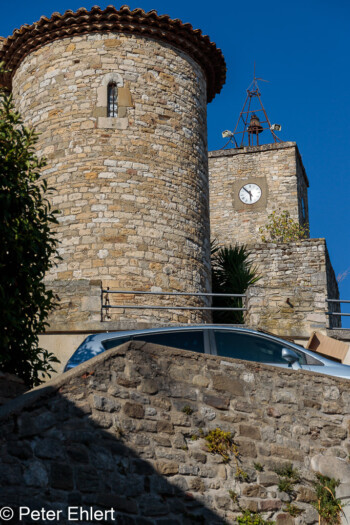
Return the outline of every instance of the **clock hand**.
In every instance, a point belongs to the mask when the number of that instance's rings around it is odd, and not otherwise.
[[[250,196],[250,201],[252,198],[252,193],[243,186],[243,188]]]

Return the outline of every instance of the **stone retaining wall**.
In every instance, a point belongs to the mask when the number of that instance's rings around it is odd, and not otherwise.
[[[258,281],[256,285],[248,289],[248,296],[246,322],[248,326],[264,328],[282,336],[301,337],[308,339],[312,332],[317,330],[326,333],[326,329],[330,326],[328,317],[326,313],[327,309],[339,311],[339,307],[335,305],[327,306],[326,299],[339,299],[338,284],[329,257],[325,239],[307,239],[296,242],[273,244],[275,243],[261,243],[247,246],[254,255],[254,261],[262,278]],[[332,318],[332,326],[336,327],[341,325],[340,317]]]
[[[350,382],[304,371],[295,371],[193,353],[134,342],[107,352],[53,381],[5,405],[0,411],[2,433],[0,476],[0,505],[16,506],[26,505],[33,509],[44,508],[62,512],[60,524],[68,523],[65,517],[68,506],[82,506],[103,510],[115,508],[120,524],[150,524],[234,523],[242,508],[261,512],[264,517],[274,519],[277,525],[316,524],[319,516],[311,503],[315,500],[311,460],[322,468],[322,461],[334,466],[342,465],[342,495],[347,494],[344,472],[348,468],[350,412]],[[226,463],[220,454],[209,453],[204,435],[217,428],[231,433],[238,451],[237,461],[231,452]],[[277,489],[282,475],[275,472],[291,463],[301,476],[290,495]],[[302,511],[298,518],[291,517],[287,511],[288,503],[295,505]]]

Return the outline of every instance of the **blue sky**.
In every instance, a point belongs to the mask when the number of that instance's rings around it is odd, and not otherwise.
[[[222,49],[228,68],[226,86],[208,107],[208,129],[209,149],[219,149],[225,144],[220,134],[223,129],[233,129],[244,101],[247,88],[252,79],[255,60],[257,76],[269,80],[269,84],[261,83],[262,99],[271,121],[281,123],[283,127],[280,138],[297,142],[310,183],[309,202],[311,237],[326,237],[331,259],[336,275],[350,269],[349,201],[350,197],[350,51],[349,46],[350,4],[349,0],[295,0],[291,2],[251,0],[244,2],[229,2],[137,0],[128,2],[131,8],[156,9],[159,14],[168,14],[201,29]],[[66,9],[90,8],[96,3],[85,0],[51,0],[30,2],[18,0],[12,3],[6,2],[0,21],[0,35],[7,36],[23,24],[36,22],[43,15],[49,16],[56,11],[63,13]],[[350,275],[340,284],[341,298],[350,299]],[[100,7],[104,8],[112,2],[99,2]],[[113,4],[118,8],[121,4]]]

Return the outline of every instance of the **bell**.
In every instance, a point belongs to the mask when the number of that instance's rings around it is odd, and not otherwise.
[[[259,119],[255,113],[254,112],[251,116],[250,122],[248,128],[248,133],[250,133],[257,134],[262,132],[263,130],[263,128],[261,124]]]

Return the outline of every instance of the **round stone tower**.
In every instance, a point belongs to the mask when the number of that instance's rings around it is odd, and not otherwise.
[[[99,321],[91,291],[100,281],[103,288],[171,292],[210,292],[210,263],[206,105],[220,90],[225,80],[225,63],[220,50],[205,36],[188,24],[139,9],[132,11],[125,6],[118,10],[111,6],[104,10],[97,7],[43,17],[32,26],[24,26],[5,41],[0,54],[12,76],[12,91],[15,103],[28,125],[34,125],[39,134],[38,153],[48,159],[43,175],[54,192],[49,196],[53,206],[60,211],[57,235],[61,260],[46,278],[61,298],[61,307],[51,316],[51,329],[89,329]],[[123,328],[131,326],[121,323],[124,319],[154,323],[201,321],[206,315],[199,311],[115,310],[111,317]],[[203,305],[206,299],[180,296],[178,299],[146,296],[117,298],[122,304]]]

